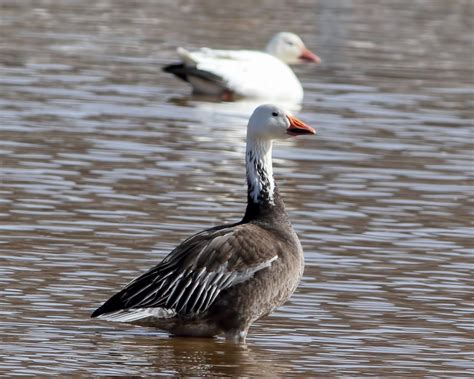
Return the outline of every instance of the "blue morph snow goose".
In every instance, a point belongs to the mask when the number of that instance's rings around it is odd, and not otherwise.
[[[223,334],[229,341],[244,342],[251,324],[287,301],[296,289],[302,275],[304,265],[303,252],[298,238],[292,227],[273,177],[272,162],[272,141],[307,134],[315,134],[315,130],[278,107],[271,105],[262,105],[255,110],[249,120],[247,131],[246,170],[248,189],[248,201],[245,215],[241,221],[234,224],[223,225],[202,231],[185,240],[157,265],[134,280],[95,311],[91,317],[106,320],[156,327],[178,336],[212,337]]]
[[[207,95],[220,96],[225,100],[229,100],[239,97],[281,100],[290,100],[299,103],[303,98],[303,89],[298,79],[288,65],[306,62],[320,63],[320,58],[305,47],[300,37],[295,34],[287,32],[280,32],[273,37],[268,44],[265,52],[246,50],[218,50],[206,48],[191,52],[181,47],[176,50],[182,62],[165,66],[163,70],[176,76],[192,85],[194,93]]]

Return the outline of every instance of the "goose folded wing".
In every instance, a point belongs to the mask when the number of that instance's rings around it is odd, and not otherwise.
[[[205,72],[211,74],[214,78],[219,78],[218,83],[237,93],[249,96],[255,95],[258,88],[272,87],[276,77],[280,78],[281,74],[281,70],[287,70],[284,64],[277,59],[268,54],[256,51],[250,51],[244,50],[236,51],[220,50],[202,49],[198,51],[191,53],[194,69],[200,72]]]
[[[249,224],[216,230],[213,229],[199,233],[188,239],[176,248],[159,264],[133,281],[94,312],[91,317],[98,317],[120,312],[138,310],[144,315],[160,317],[171,317],[175,315],[190,316],[204,312],[209,308],[221,291],[232,286],[250,279],[256,272],[271,266],[272,262],[278,258],[275,251],[272,247],[272,238],[255,225]],[[129,317],[119,321],[133,321]]]

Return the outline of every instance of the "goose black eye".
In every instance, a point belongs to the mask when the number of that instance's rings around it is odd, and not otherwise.
[[[272,112],[272,116],[277,117],[278,116],[278,112]]]
[[[293,42],[289,41],[286,42],[286,43],[291,46],[295,45],[294,44]]]

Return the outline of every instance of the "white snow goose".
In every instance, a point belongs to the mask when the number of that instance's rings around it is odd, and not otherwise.
[[[248,189],[248,201],[245,215],[239,223],[218,226],[199,232],[184,241],[156,266],[134,280],[94,311],[91,317],[106,320],[156,327],[178,336],[211,337],[223,334],[229,341],[244,342],[250,325],[287,301],[295,290],[303,273],[304,262],[302,248],[290,222],[273,177],[272,164],[272,140],[307,134],[316,134],[314,129],[274,105],[261,105],[254,111],[249,121],[247,131],[246,170]]]
[[[176,50],[182,62],[165,66],[163,70],[174,75],[183,80],[190,83],[193,88],[194,93],[221,97],[224,100],[231,100],[241,97],[267,99],[291,100],[297,102],[301,102],[303,98],[303,89],[298,79],[288,65],[306,62],[320,63],[320,58],[305,47],[300,37],[295,34],[287,32],[279,32],[271,39],[266,48],[266,52],[243,50],[217,50],[205,48],[192,52],[180,47]]]

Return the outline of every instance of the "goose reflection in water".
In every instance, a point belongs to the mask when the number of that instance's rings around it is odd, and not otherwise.
[[[276,379],[288,377],[289,369],[281,365],[278,361],[278,353],[259,348],[255,346],[239,345],[220,340],[212,339],[188,338],[177,337],[168,339],[158,339],[152,351],[147,352],[147,358],[152,360],[157,372],[173,375],[202,377],[215,376],[238,377],[246,376],[253,377],[271,377]]]

